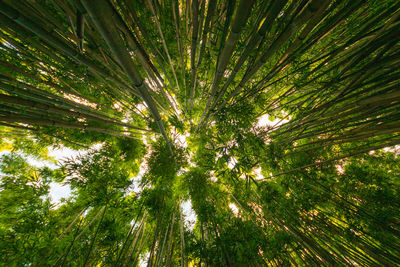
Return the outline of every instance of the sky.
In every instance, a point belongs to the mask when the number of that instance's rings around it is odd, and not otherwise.
[[[84,155],[87,150],[75,150],[62,146],[59,148],[48,147],[49,152],[48,155],[56,160],[56,162],[60,162],[67,158],[75,157],[79,155]],[[58,204],[62,198],[68,198],[71,194],[71,190],[70,185],[53,182],[50,185],[50,190],[49,194],[52,204]],[[189,199],[181,203],[182,213],[183,213],[186,227],[191,230],[194,228],[197,217],[192,207],[190,199]],[[39,160],[28,156],[26,158],[29,164],[36,167],[42,167],[46,166],[53,169],[58,167],[55,163],[49,161]],[[273,126],[278,123],[281,124],[286,122],[287,120],[280,122],[278,119],[271,121],[268,115],[262,115],[254,126],[260,127]],[[131,190],[137,193],[142,190],[139,186],[140,180],[145,171],[146,164],[142,164],[139,172],[137,176],[132,178],[133,184]],[[185,147],[187,147],[186,138],[189,135],[178,135],[178,141]],[[261,172],[261,167],[255,171],[257,178],[263,178]],[[230,168],[234,168],[235,163],[233,158],[229,165]],[[101,148],[101,144],[96,144],[91,148],[97,149]],[[4,155],[7,151],[0,152],[0,156]]]
[[[72,191],[69,185],[55,182],[51,182],[49,186],[50,186],[49,195],[52,204],[56,205],[60,203],[61,199],[70,197]],[[48,147],[48,156],[52,157],[58,162],[62,162],[64,159],[69,158],[77,157],[79,155],[84,155],[88,150],[74,150],[63,146],[59,148]],[[197,217],[192,207],[190,199],[189,200],[182,202],[181,206],[184,219],[185,225],[189,230],[193,230]],[[48,161],[35,159],[35,158],[29,156],[25,157],[28,163],[32,166],[39,168],[44,167],[48,167],[52,169],[59,168],[55,163]],[[139,172],[137,176],[132,178],[132,182],[133,182],[131,190],[138,193],[143,189],[139,186],[141,178],[145,172],[145,164],[142,164]],[[0,151],[0,157],[5,154],[10,153],[9,151]],[[101,144],[98,144],[91,147],[98,150],[101,146]],[[179,141],[187,142],[183,139]]]
[[[88,150],[74,150],[66,147],[54,148],[48,147],[49,152],[48,156],[53,157],[57,162],[61,162],[67,158],[71,158],[86,154]],[[65,185],[60,183],[52,182],[50,185],[50,190],[49,195],[51,202],[57,206],[62,198],[68,198],[71,194],[71,189],[69,185]],[[197,215],[193,209],[192,204],[190,199],[182,202],[181,206],[186,228],[192,231],[195,225],[197,219]],[[258,127],[277,126],[289,121],[285,120],[280,121],[279,119],[271,120],[267,114],[260,117],[258,121],[253,125]],[[144,162],[140,167],[140,171],[136,177],[132,177],[132,183],[131,190],[138,193],[143,189],[140,186],[140,181],[145,171],[146,165]],[[46,166],[53,169],[59,167],[54,163],[49,161],[39,160],[28,156],[26,158],[29,164],[36,167],[42,167]],[[178,135],[178,141],[185,147],[187,148],[186,137],[190,135]],[[264,177],[261,172],[261,166],[253,171],[257,179],[263,179]],[[229,203],[229,207],[236,216],[239,210],[237,206],[233,203]],[[400,153],[400,145],[392,148],[385,148],[385,151],[390,151]],[[236,159],[232,157],[228,163],[228,167],[232,169],[236,163]],[[145,257],[141,258],[139,266],[145,266],[147,255]],[[101,148],[101,144],[95,144],[92,148],[97,149]],[[7,151],[0,151],[0,157],[9,152]]]
[[[65,185],[60,183],[52,182],[50,185],[50,191],[49,195],[53,204],[58,204],[62,198],[68,198],[71,194],[71,189],[69,185],[65,184]],[[67,158],[75,157],[81,154],[81,155],[86,152],[83,150],[75,150],[65,147],[55,149],[53,148],[49,148],[48,156],[52,157],[58,162],[59,162]],[[40,161],[32,158],[28,158],[28,162],[32,165],[37,167],[41,167],[46,166],[50,168],[57,168],[57,165],[53,163],[45,161]]]
[[[53,204],[56,204],[60,202],[61,198],[67,198],[71,195],[71,190],[69,185],[64,185],[60,183],[52,182],[50,185],[50,190],[49,195]],[[57,149],[49,147],[49,151],[48,155],[54,158],[57,162],[61,161],[66,158],[70,157],[74,157],[80,154],[84,153],[84,151],[78,150],[74,150],[69,148],[63,147]],[[28,156],[29,157],[24,157],[30,165],[39,168],[44,167],[48,167],[52,169],[59,168],[55,163],[48,161],[35,159],[35,158]],[[11,152],[6,150],[0,152],[0,157]]]

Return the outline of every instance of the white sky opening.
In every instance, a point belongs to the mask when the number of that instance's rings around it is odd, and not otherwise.
[[[120,103],[117,102],[113,104],[114,108],[119,111],[122,112],[123,110],[120,104]]]
[[[210,180],[213,182],[217,182],[218,180],[218,178],[216,176],[214,171],[211,171],[210,174]]]
[[[21,156],[25,158],[28,164],[36,168],[40,168],[47,167],[53,170],[59,168],[57,163],[64,160],[68,158],[74,158],[80,155],[85,155],[89,150],[85,149],[76,150],[60,145],[57,147],[48,147],[48,156],[54,158],[55,162],[40,159],[21,153],[17,153]],[[48,198],[49,197],[52,204],[56,206],[59,204],[62,198],[66,199],[70,197],[72,192],[71,187],[67,184],[63,183],[51,182],[50,185]],[[91,146],[90,150],[98,150],[103,146],[103,143],[98,143]],[[11,152],[6,150],[1,152],[0,151],[0,156]]]
[[[383,148],[383,151],[386,152],[390,152],[394,153],[396,157],[399,155],[400,155],[400,145],[394,145],[396,146],[388,147]]]
[[[254,126],[260,127],[264,127],[268,126],[272,127],[273,126],[279,126],[283,124],[288,122],[291,119],[283,119],[281,122],[281,119],[277,118],[271,121],[270,118],[271,117],[267,114],[266,114],[262,116],[261,116],[255,124]],[[288,114],[284,114],[285,117]]]
[[[233,155],[231,158],[230,156],[230,158],[227,165],[228,165],[228,168],[233,169],[236,165],[238,161],[237,160]]]
[[[174,128],[176,127],[171,127],[171,131],[174,136],[175,136],[174,140],[177,145],[182,147],[186,148],[188,147],[187,138],[188,137],[190,137],[190,133],[188,132],[183,133],[185,134],[181,134]]]
[[[217,160],[223,156],[223,153],[221,153],[217,152],[215,159],[215,161],[219,161]]]
[[[49,149],[48,156],[52,157],[58,162],[62,161],[68,158],[75,158],[87,154],[89,150],[85,149],[76,150],[63,146],[57,147],[59,148],[51,147]],[[52,204],[59,204],[62,198],[68,199],[71,195],[72,191],[70,186],[68,184],[52,182],[50,184],[49,195]],[[102,147],[103,143],[93,144],[90,149],[98,150]]]
[[[142,178],[146,171],[147,167],[147,163],[144,159],[140,165],[138,174],[136,176],[131,178],[130,181],[132,182],[131,186],[127,189],[126,195],[130,194],[132,192],[136,193],[134,194],[139,194],[143,191],[143,187],[141,186],[141,182]]]
[[[190,199],[188,199],[188,200],[181,203],[182,214],[183,214],[185,228],[191,230],[189,231],[193,231],[197,218],[197,216],[195,212],[192,207],[192,204]]]
[[[148,265],[148,261],[150,256],[150,252],[146,252],[145,254],[141,253],[141,255],[139,257],[139,261],[138,266],[143,267],[149,266]]]
[[[148,165],[147,160],[152,152],[151,145],[149,144],[150,142],[146,139],[149,138],[154,140],[150,137],[143,135],[142,139],[144,144],[146,148],[146,154],[142,159],[140,165],[138,174],[136,176],[129,178],[132,183],[132,184],[127,190],[125,195],[127,195],[131,193],[131,192],[135,192],[135,194],[140,194],[143,190],[145,187],[142,186],[141,183],[143,175],[145,174],[148,169]]]
[[[238,217],[239,212],[239,208],[233,203],[229,203],[229,205],[228,205],[233,214],[237,217]]]
[[[51,201],[52,204],[59,204],[63,198],[68,199],[71,195],[72,191],[70,186],[68,184],[64,184],[53,182],[51,182],[50,185],[49,194]]]
[[[142,112],[146,110],[147,108],[145,104],[144,103],[143,101],[142,103],[140,103],[137,105],[136,106],[137,109]]]
[[[65,93],[64,92],[63,96],[68,99],[74,102],[87,106],[92,108],[96,108],[97,106],[97,104],[90,102],[89,101],[74,95]]]
[[[255,180],[261,180],[265,178],[263,174],[262,173],[262,169],[263,168],[259,167],[253,170],[253,174],[255,175]]]
[[[345,171],[342,165],[338,164],[339,165],[335,165],[336,169],[339,174],[344,174],[345,172]]]

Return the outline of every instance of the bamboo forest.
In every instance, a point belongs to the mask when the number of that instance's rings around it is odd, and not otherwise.
[[[201,266],[400,266],[400,0],[0,0],[0,266],[114,266]]]

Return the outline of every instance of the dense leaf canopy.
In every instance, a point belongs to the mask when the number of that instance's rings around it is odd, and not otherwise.
[[[318,265],[393,266],[400,263],[400,159],[397,153],[400,140],[400,2],[395,0],[44,0],[0,0],[0,150],[0,266],[257,266]],[[48,194],[57,183],[71,187],[71,195],[56,204]],[[49,152],[55,149],[80,151],[76,156],[56,162]],[[32,161],[48,162],[37,167]]]

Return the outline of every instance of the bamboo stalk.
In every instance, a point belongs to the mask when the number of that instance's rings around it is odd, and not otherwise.
[[[123,266],[128,266],[129,263],[132,258],[134,252],[136,247],[137,241],[140,235],[141,232],[142,234],[142,239],[144,234],[144,230],[147,214],[148,213],[145,213],[140,224],[138,229],[136,232],[134,239],[132,240],[131,249],[131,250],[128,256],[125,261]],[[141,252],[141,246],[138,250],[138,254],[135,260],[135,262],[138,257],[139,259],[140,250]],[[128,248],[129,250],[129,247]]]
[[[151,0],[147,0],[148,5],[153,15],[157,28],[158,31],[161,38],[162,44],[165,52],[167,56],[168,61],[170,65],[172,73],[174,77],[176,85],[178,89],[179,92],[180,90],[180,88],[178,80],[176,74],[174,66],[166,43],[164,35],[162,31],[160,23],[156,14],[152,3]]]
[[[185,251],[185,242],[184,233],[183,228],[184,230],[183,223],[183,217],[181,207],[180,209],[180,231],[181,249],[181,267],[187,267],[187,261]]]
[[[196,75],[197,71],[196,64],[196,57],[197,41],[199,25],[198,18],[199,14],[198,13],[198,7],[199,5],[197,0],[192,0],[192,33],[191,48],[191,52],[190,54],[191,58],[190,63],[191,61],[191,71],[192,75],[189,98],[190,96],[189,109],[189,113],[191,114],[193,103],[194,94],[196,85]]]
[[[99,223],[96,229],[96,231],[94,235],[93,240],[91,240],[91,244],[88,252],[85,258],[85,260],[83,264],[84,267],[86,266],[89,260],[91,252],[92,252],[97,235],[99,231],[100,226],[104,218],[105,212],[107,208],[107,205],[106,205],[103,210]]]
[[[169,139],[165,131],[160,115],[156,106],[155,105],[153,100],[149,94],[147,86],[143,79],[140,75],[130,58],[128,52],[123,48],[122,41],[115,29],[107,26],[108,24],[106,19],[113,17],[111,10],[107,6],[107,2],[105,0],[97,1],[95,5],[91,0],[82,0],[82,3],[95,23],[96,27],[100,32],[115,56],[133,84],[137,89],[149,108],[163,136],[167,143],[167,144],[172,154],[172,150]]]
[[[226,68],[229,62],[233,52],[236,44],[240,36],[242,30],[246,23],[252,7],[254,1],[245,0],[241,0],[237,9],[236,14],[231,26],[231,30],[222,50],[218,57],[216,69],[213,81],[211,88],[211,92],[200,120],[198,124],[197,129],[201,126],[203,121],[206,117],[208,115],[208,111],[215,97],[220,83]]]

